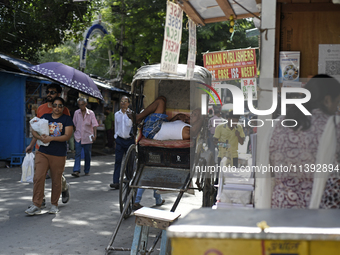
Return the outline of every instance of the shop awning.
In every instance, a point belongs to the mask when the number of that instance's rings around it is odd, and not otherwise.
[[[105,82],[101,81],[97,79],[95,79],[92,77],[93,80],[96,85],[103,88],[117,92],[125,93],[129,93],[127,94],[131,93],[127,91],[122,89],[117,88]]]
[[[261,0],[175,0],[183,10],[192,20],[198,24],[203,25],[210,23],[220,22],[229,20],[230,15],[233,15],[234,19],[250,18],[253,17],[260,16],[260,12],[257,4],[261,4]]]
[[[2,54],[0,54],[0,68],[5,70],[7,71],[22,72],[26,74],[31,74],[36,75],[36,73],[28,68],[34,65],[26,61],[15,58]]]

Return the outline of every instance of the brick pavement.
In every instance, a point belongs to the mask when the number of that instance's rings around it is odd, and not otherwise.
[[[47,180],[45,192],[47,205],[47,209],[43,211],[41,215],[29,216],[24,213],[25,209],[31,204],[33,184],[20,183],[21,168],[0,168],[0,254],[63,254],[104,254],[116,223],[120,215],[118,197],[119,191],[110,189],[108,185],[112,180],[114,161],[114,155],[108,156],[98,156],[92,158],[90,176],[85,176],[82,172],[81,177],[77,178],[71,176],[74,159],[68,159],[66,164],[65,175],[71,186],[71,197],[69,203],[64,204],[59,200],[60,213],[56,215],[48,214],[47,210],[50,206],[51,179]],[[134,227],[134,216],[123,221],[113,246],[129,248],[132,242]],[[202,194],[196,191],[196,195],[184,195],[177,209],[184,217],[191,209],[200,208]],[[153,207],[154,203],[151,190],[146,190],[141,203],[145,206]],[[176,193],[162,195],[166,200],[166,204],[159,209],[169,210],[176,198]],[[115,252],[111,254],[129,254],[126,252]]]

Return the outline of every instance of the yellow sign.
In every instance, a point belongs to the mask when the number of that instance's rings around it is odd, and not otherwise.
[[[285,240],[280,241],[278,240],[273,241],[269,240],[266,240],[262,242],[264,242],[265,252],[264,254],[273,255],[307,255],[309,254],[308,249],[308,245],[307,241],[303,241],[295,240],[297,241]]]

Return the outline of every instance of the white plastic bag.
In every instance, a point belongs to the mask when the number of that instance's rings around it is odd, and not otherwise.
[[[33,130],[37,132],[38,132],[39,136],[40,135],[44,134],[48,136],[49,134],[49,129],[48,120],[44,119],[39,119],[41,118],[34,117],[34,118],[30,120],[30,124]],[[48,143],[44,143],[40,140],[37,141],[37,142],[39,146],[47,146],[50,144]]]
[[[26,153],[26,155],[23,161],[22,166],[22,171],[21,182],[24,182],[33,183],[34,171],[34,160],[35,156],[32,152],[30,153]]]

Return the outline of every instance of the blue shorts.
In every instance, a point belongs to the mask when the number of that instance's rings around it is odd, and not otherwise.
[[[165,114],[157,113],[152,113],[145,118],[143,126],[143,133],[144,137],[151,139],[158,133],[161,128],[163,122],[167,122],[169,121],[165,118],[169,117]]]

